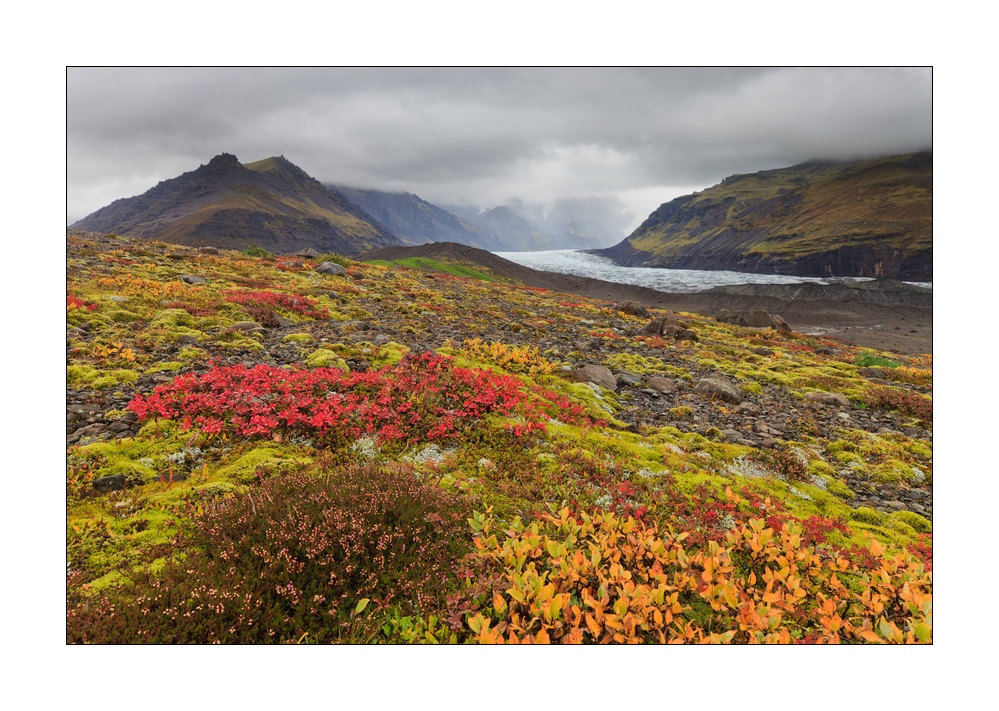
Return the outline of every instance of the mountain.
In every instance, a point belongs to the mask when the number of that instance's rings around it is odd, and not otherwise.
[[[552,238],[550,249],[596,249],[614,244],[626,233],[626,228],[634,216],[619,198],[589,196],[583,197],[558,199],[548,205],[527,205],[519,200],[512,201],[506,206],[517,215],[527,221],[532,228]]]
[[[328,185],[332,189],[340,193],[366,213],[386,226],[406,244],[417,245],[432,242],[453,242],[480,247],[486,247],[489,239],[470,224],[444,209],[434,205],[411,193],[396,193]]]
[[[403,243],[388,228],[376,221],[338,192],[320,183],[283,157],[274,157],[243,165],[234,155],[223,153],[195,170],[162,182],[141,195],[117,200],[70,226],[75,229],[155,239],[179,244],[241,249],[251,244],[279,254],[311,247],[319,251],[354,255],[363,251]]]
[[[624,241],[608,249],[593,251],[622,265],[698,269],[715,269],[806,276],[859,276],[923,281],[932,279],[932,153],[923,152],[854,162],[811,161],[787,168],[731,176],[712,188],[664,203]]]
[[[553,249],[553,238],[535,229],[524,219],[507,207],[501,206],[484,211],[470,220],[473,225],[489,239],[488,248],[493,251],[529,251]]]

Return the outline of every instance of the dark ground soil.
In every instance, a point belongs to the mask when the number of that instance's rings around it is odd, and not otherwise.
[[[871,283],[861,290],[840,285],[814,286],[799,293],[783,291],[783,296],[761,293],[733,293],[729,290],[715,290],[693,294],[670,294],[644,287],[614,283],[590,278],[535,270],[511,262],[486,251],[454,243],[445,242],[409,247],[390,247],[363,255],[360,259],[379,259],[392,260],[413,257],[459,262],[485,268],[502,277],[519,281],[527,285],[613,302],[636,301],[646,306],[715,317],[722,309],[739,310],[763,310],[782,317],[794,331],[824,336],[854,345],[910,354],[932,354],[932,306],[913,304],[910,291],[896,288],[898,283],[888,282],[883,289]],[[871,299],[871,291],[881,291],[883,304]]]

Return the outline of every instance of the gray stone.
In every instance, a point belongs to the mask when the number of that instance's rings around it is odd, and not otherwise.
[[[578,381],[593,383],[609,390],[616,391],[617,387],[617,381],[613,374],[608,368],[599,365],[589,364],[575,371],[574,375]]]
[[[674,380],[660,376],[651,376],[646,381],[646,385],[653,390],[660,393],[678,392],[678,386]]]
[[[739,388],[728,382],[717,378],[701,378],[694,387],[694,391],[712,398],[718,398],[724,401],[734,404],[740,404],[743,400],[743,395]]]
[[[182,281],[188,284],[194,285],[207,284],[207,281],[203,278],[198,276],[192,275],[184,275],[180,277]]]
[[[273,316],[276,321],[279,327],[295,326],[297,322],[279,315],[275,313]]]
[[[261,333],[265,331],[264,327],[257,323],[252,321],[243,321],[234,323],[229,327],[234,330],[250,333]]]
[[[321,273],[334,276],[342,275],[347,271],[344,267],[338,264],[331,262],[323,262],[316,267],[314,271]]]
[[[674,336],[675,340],[680,341],[685,341],[698,342],[699,340],[698,336],[693,330],[684,328],[677,331]]]
[[[850,402],[846,397],[839,393],[821,392],[813,392],[805,395],[805,400],[822,404],[840,407],[851,407]]]
[[[773,323],[770,314],[765,310],[737,310],[721,309],[716,319],[720,322],[749,327],[765,328],[770,327]]]
[[[314,258],[320,256],[320,253],[312,247],[307,247],[294,253],[294,256],[297,256],[305,258]]]
[[[193,344],[198,342],[198,338],[192,335],[185,334],[178,337],[178,344]]]
[[[647,317],[649,313],[648,309],[641,303],[634,301],[626,301],[614,305],[615,309],[624,313],[640,317]]]
[[[772,322],[771,327],[780,332],[785,333],[791,333],[792,329],[790,327],[783,318],[777,315],[771,315]]]
[[[627,371],[623,371],[616,374],[616,381],[619,386],[633,386],[643,383],[640,377]]]
[[[220,252],[218,248],[211,246],[203,246],[199,248],[199,253],[207,255],[218,255]]]

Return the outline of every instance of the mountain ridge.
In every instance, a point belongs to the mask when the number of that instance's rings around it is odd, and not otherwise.
[[[274,252],[293,252],[307,247],[351,255],[370,249],[403,243],[396,235],[341,194],[319,182],[282,156],[268,158],[243,165],[233,154],[221,153],[195,170],[161,182],[141,195],[117,200],[71,225],[73,229],[113,233],[194,246],[211,246],[242,249],[252,244]]]
[[[591,252],[610,258],[620,265],[699,269],[712,269],[822,277],[841,276],[921,280],[932,280],[932,153],[922,152],[853,162],[810,161],[791,167],[730,176],[715,186],[662,204],[629,237],[613,247]]]

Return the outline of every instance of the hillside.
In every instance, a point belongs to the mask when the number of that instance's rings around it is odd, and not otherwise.
[[[343,260],[341,274],[320,273],[311,259],[250,256],[112,235],[67,233],[67,318],[66,637],[69,643],[758,643],[932,643],[933,489],[932,357],[857,348],[841,341],[773,328],[749,328],[671,309],[626,305],[498,280]]]
[[[623,265],[700,269],[715,269],[806,276],[858,276],[921,281],[932,281],[932,153],[917,153],[850,163],[813,161],[788,168],[731,176],[712,188],[664,203],[624,241],[611,248],[595,251]]]
[[[488,239],[472,225],[445,210],[430,203],[413,194],[361,189],[330,185],[334,189],[360,208],[367,214],[387,227],[406,244],[416,245],[434,242],[454,242],[484,248],[488,247]]]
[[[290,253],[309,247],[321,252],[334,252],[350,255],[369,249],[402,243],[397,237],[338,192],[323,185],[281,156],[243,165],[232,155],[222,153],[197,169],[161,183],[139,196],[117,200],[72,225],[73,229],[111,233],[159,240],[184,245],[242,249],[252,244],[272,252]]]

